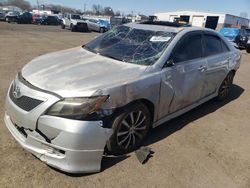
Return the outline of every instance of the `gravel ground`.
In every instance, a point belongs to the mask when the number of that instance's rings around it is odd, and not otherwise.
[[[62,30],[58,27],[9,24],[0,21],[0,162],[0,187],[117,187],[169,187],[173,188],[180,187],[187,187],[194,188],[198,187],[219,188],[250,188],[250,83],[250,56],[243,50],[242,65],[235,78],[235,84],[229,98],[224,103],[219,103],[212,100],[189,112],[153,130],[144,144],[150,146],[156,153],[144,166],[139,163],[134,153],[121,157],[104,158],[102,164],[102,172],[94,174],[82,175],[73,175],[65,174],[49,167],[21,148],[8,131],[3,122],[4,110],[4,101],[9,84],[16,74],[24,65],[37,56],[50,52],[68,48],[78,46],[94,38],[99,33],[71,33],[70,31]]]

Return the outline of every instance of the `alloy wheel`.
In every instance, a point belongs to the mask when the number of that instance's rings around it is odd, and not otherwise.
[[[122,120],[117,133],[117,142],[120,147],[126,150],[137,147],[141,142],[144,138],[147,133],[146,115],[141,111],[135,112],[131,112]]]
[[[219,91],[219,97],[221,98],[225,98],[228,94],[232,85],[234,75],[233,74],[229,74],[225,79],[222,84]]]

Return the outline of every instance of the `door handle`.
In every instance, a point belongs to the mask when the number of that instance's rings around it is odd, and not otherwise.
[[[204,66],[200,66],[198,69],[199,71],[204,72],[207,68],[207,67],[203,65]]]

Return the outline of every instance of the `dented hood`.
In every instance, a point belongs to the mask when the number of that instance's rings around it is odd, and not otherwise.
[[[26,81],[37,87],[57,94],[63,97],[90,96],[98,92],[98,95],[104,89],[114,87],[120,84],[124,84],[140,76],[145,71],[146,67],[118,61],[87,51],[81,47],[71,49],[53,53],[41,56],[33,60],[22,69],[22,75]]]

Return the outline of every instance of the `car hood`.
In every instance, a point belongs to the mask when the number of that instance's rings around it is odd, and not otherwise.
[[[41,56],[33,60],[22,69],[22,77],[31,84],[41,89],[53,92],[63,97],[90,96],[94,95],[99,91],[98,95],[105,89],[117,86],[121,84],[125,84],[138,77],[145,71],[147,67],[118,61],[92,53],[80,47],[71,49],[53,53]]]
[[[71,22],[74,23],[87,23],[83,20],[77,19],[71,19]]]

